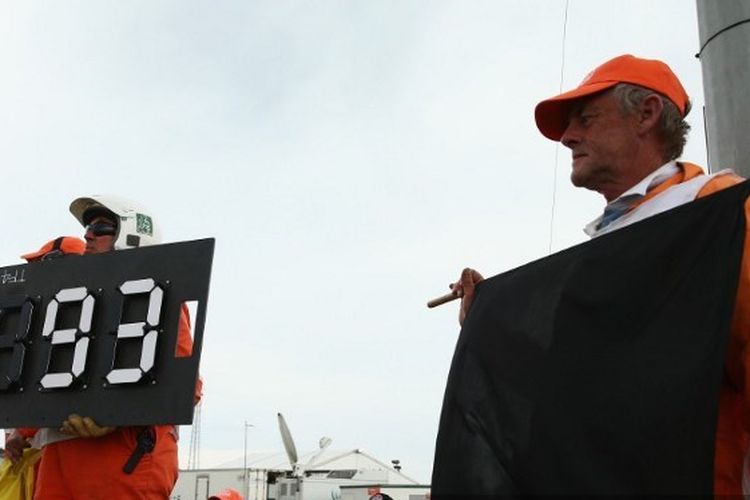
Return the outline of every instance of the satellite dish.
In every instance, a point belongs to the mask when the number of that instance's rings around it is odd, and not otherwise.
[[[290,431],[282,414],[277,413],[281,437],[285,449],[292,469],[292,475],[295,477],[301,477],[306,469],[309,469],[322,454],[332,443],[332,439],[324,436],[319,441],[319,451],[302,467],[298,462],[299,460],[295,444]]]
[[[323,453],[328,446],[332,443],[332,439],[324,436],[319,441],[319,451],[305,464],[304,468],[307,469],[311,468],[311,467]]]
[[[277,413],[280,432],[283,444],[287,454],[290,464],[292,467],[293,471],[297,471],[298,456],[296,448],[290,431],[282,414]]]

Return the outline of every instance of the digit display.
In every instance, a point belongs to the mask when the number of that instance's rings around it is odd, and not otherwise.
[[[65,371],[51,373],[52,357],[55,350],[50,347],[47,366],[47,370],[39,382],[42,389],[68,388],[77,381],[84,371],[90,338],[89,337],[95,302],[89,291],[84,287],[61,289],[48,304],[42,331],[42,338],[50,341],[51,346],[57,346],[67,344],[73,344],[73,356],[70,368]],[[81,303],[81,309],[79,323],[77,328],[60,329],[55,328],[57,322],[59,305],[72,302]]]
[[[0,427],[58,427],[71,412],[89,416],[102,425],[190,424],[192,420],[194,391],[198,373],[214,245],[213,238],[195,241],[153,246],[86,256],[74,256],[0,268]],[[196,317],[189,319],[193,325],[193,347],[190,356],[178,357],[176,351],[182,303],[194,301],[198,304]]]
[[[150,278],[136,280],[131,280],[118,287],[123,296],[148,293],[148,306],[145,321],[125,323],[119,324],[117,330],[117,340],[128,338],[143,338],[139,366],[130,368],[115,368],[116,351],[113,357],[113,367],[106,377],[107,382],[111,384],[134,383],[143,380],[144,375],[148,374],[154,366],[160,313],[162,307],[163,289]]]
[[[6,391],[15,387],[19,384],[26,350],[26,342],[30,327],[31,317],[33,310],[33,303],[24,296],[5,297],[0,306],[0,361],[5,360],[0,366],[0,391]],[[11,325],[11,318],[16,319],[16,328]]]

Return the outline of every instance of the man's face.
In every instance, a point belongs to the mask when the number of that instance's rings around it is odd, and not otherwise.
[[[633,179],[634,171],[631,164],[639,146],[636,124],[638,119],[635,114],[627,115],[623,114],[612,92],[606,92],[581,101],[570,113],[568,125],[561,139],[562,143],[572,151],[572,164],[571,181],[576,186],[599,191],[609,202],[641,179]]]
[[[105,216],[97,216],[91,220],[86,229],[84,237],[86,242],[85,254],[95,254],[108,252],[114,249],[114,244],[117,227],[116,222]],[[112,233],[110,234],[102,234],[104,233]]]

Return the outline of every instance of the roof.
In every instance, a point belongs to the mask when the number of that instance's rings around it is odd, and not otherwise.
[[[333,450],[327,449],[322,452],[311,466],[306,465],[321,450],[314,450],[299,455],[299,464],[307,471],[324,471],[337,470],[384,471],[395,480],[410,484],[418,484],[418,482],[360,449],[340,450]],[[242,456],[223,463],[212,469],[242,469],[246,462],[248,469],[271,470],[278,470],[283,471],[292,470],[286,452],[248,452],[246,457]]]

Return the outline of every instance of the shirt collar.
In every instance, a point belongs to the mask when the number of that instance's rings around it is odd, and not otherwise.
[[[636,184],[624,192],[617,198],[606,205],[605,210],[615,207],[624,203],[631,204],[643,197],[652,189],[658,186],[679,172],[680,168],[675,161],[670,161],[649,174]],[[593,237],[597,232],[603,217],[603,213],[584,227],[584,231],[588,236]]]
[[[651,190],[664,182],[679,172],[680,170],[675,161],[670,161],[660,167],[644,178],[638,183],[626,191],[616,199],[609,203],[615,203],[620,199],[630,195],[637,195],[644,196]]]

